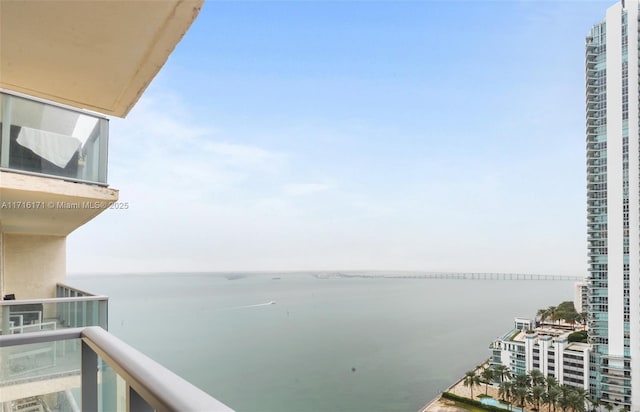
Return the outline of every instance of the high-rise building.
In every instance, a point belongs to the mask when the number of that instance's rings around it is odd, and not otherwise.
[[[613,5],[607,10],[605,19],[593,27],[586,39],[586,120],[589,296],[589,332],[592,349],[589,387],[591,395],[620,408],[628,408],[634,412],[640,410],[640,265],[639,261],[640,229],[640,193],[639,180],[640,168],[638,88],[638,0],[624,0]]]
[[[588,309],[588,283],[583,281],[574,283],[574,306],[577,313],[585,313]]]

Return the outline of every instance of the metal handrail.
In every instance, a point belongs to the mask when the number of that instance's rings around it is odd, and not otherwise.
[[[39,343],[46,343],[64,340],[77,339],[82,338],[82,333],[85,328],[69,328],[65,329],[61,329],[53,331],[41,332],[36,332],[24,334],[0,335],[0,348],[14,346]]]
[[[97,296],[94,294],[77,288],[61,283],[57,283],[55,288],[62,288],[67,289],[74,292],[82,294],[84,296]]]
[[[4,347],[37,343],[52,342],[71,339],[83,339],[83,362],[82,367],[83,383],[88,378],[87,382],[95,382],[97,370],[97,365],[85,364],[84,359],[99,356],[123,378],[133,395],[139,395],[149,407],[157,411],[204,412],[234,412],[230,408],[161,365],[96,325],[91,327],[65,329],[47,332],[0,336],[0,347]],[[83,405],[89,405],[91,395],[97,393],[96,388],[88,388],[83,384],[82,391],[82,399]],[[85,353],[86,350],[93,353]]]
[[[100,295],[95,295],[91,296],[66,297],[56,298],[45,298],[35,299],[13,300],[4,300],[0,301],[0,306],[15,306],[20,305],[33,304],[64,303],[74,302],[97,301],[108,301],[108,296]]]
[[[97,327],[89,327],[82,332],[86,342],[96,354],[106,361],[125,381],[157,411],[232,411],[228,407],[148,357],[139,352],[123,342],[117,339],[101,328]]]

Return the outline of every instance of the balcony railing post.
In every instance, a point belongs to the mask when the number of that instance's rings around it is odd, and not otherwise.
[[[108,135],[109,131],[108,124],[108,120],[102,118],[99,122],[100,133],[99,146],[99,156],[98,167],[99,167],[97,179],[98,182],[105,183],[107,182],[108,142]]]
[[[2,125],[0,147],[0,167],[5,168],[9,168],[9,156],[11,115],[11,110],[12,100],[10,96],[6,95],[0,95],[0,99],[2,99],[2,111],[0,114],[0,118]]]
[[[129,385],[127,385],[127,412],[152,412],[155,410]]]
[[[0,310],[2,313],[2,324],[0,325],[2,329],[2,335],[6,335],[10,334],[10,306],[2,306]]]
[[[82,341],[81,358],[81,403],[83,411],[98,411],[98,384],[97,380],[98,364],[98,359],[97,355],[89,345]]]
[[[97,302],[98,306],[98,321],[97,325],[101,327],[106,330],[108,330],[108,301],[106,300],[102,300]]]

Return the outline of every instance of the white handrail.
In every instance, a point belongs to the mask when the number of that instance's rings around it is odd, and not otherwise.
[[[83,360],[85,356],[84,350],[88,350],[92,356],[99,356],[124,379],[127,385],[151,407],[157,411],[202,412],[234,412],[230,408],[161,365],[96,325],[91,327],[64,329],[54,331],[0,336],[0,347],[4,347],[49,342],[72,339],[83,339]],[[83,363],[82,367],[83,381],[85,374],[97,373],[97,365],[87,365]],[[83,404],[85,400],[85,392],[95,392],[95,388],[87,388],[83,387]]]
[[[100,295],[94,295],[92,296],[64,297],[58,298],[46,298],[32,299],[10,300],[4,300],[0,301],[0,306],[14,306],[32,304],[64,303],[74,302],[97,301],[108,301],[108,296]]]

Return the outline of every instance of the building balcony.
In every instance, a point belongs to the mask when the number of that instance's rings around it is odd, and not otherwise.
[[[618,402],[623,402],[624,397],[630,395],[630,388],[624,389],[626,388],[622,388],[610,386],[604,386],[604,383],[603,385],[602,392],[605,393],[609,394],[610,399],[615,398],[619,399],[620,401]]]
[[[97,326],[108,329],[108,297],[100,295],[95,295],[61,284],[56,285],[56,297],[52,298],[30,299],[24,299],[16,300],[14,295],[7,295],[4,300],[0,301],[0,335],[20,334],[76,327]]]
[[[118,191],[107,188],[107,156],[108,122],[106,118],[74,109],[37,100],[31,97],[0,91],[0,218],[4,232],[15,234],[65,236],[109,207],[118,199]]]
[[[618,390],[623,390],[631,387],[630,380],[630,378],[622,379],[618,379],[606,377],[602,377],[601,382],[603,384],[607,385],[608,387],[615,388]]]
[[[230,408],[118,339],[100,327],[94,326],[45,332],[0,336],[0,357],[3,361],[0,365],[0,402],[10,405],[11,409],[22,410],[25,402],[36,403],[43,410],[95,411],[100,410],[163,411],[208,411],[233,412]],[[59,372],[52,375],[48,362],[55,358]],[[27,372],[16,367],[21,364],[29,364],[32,369]]]
[[[0,91],[0,169],[8,170],[106,186],[107,177],[108,119],[102,116],[72,108],[34,99],[28,96]]]
[[[618,396],[605,390],[602,390],[603,394],[600,400],[603,404],[610,404],[614,406],[614,407],[625,406],[631,407],[631,403],[628,397],[624,397]]]
[[[0,301],[1,324],[0,347],[0,404],[8,405],[10,410],[22,410],[29,404],[44,410],[76,411],[80,410],[185,411],[233,411],[225,405],[108,333],[108,297],[84,292],[58,283],[56,298]]]

